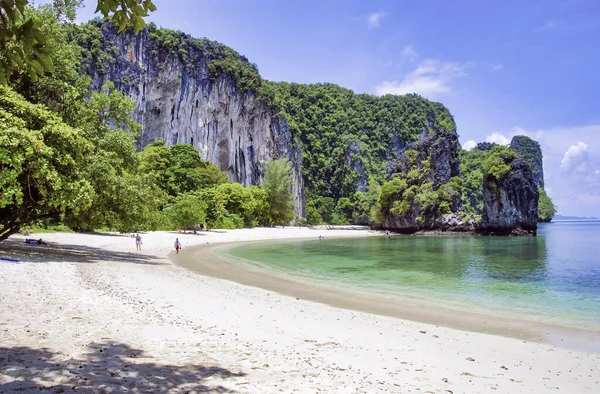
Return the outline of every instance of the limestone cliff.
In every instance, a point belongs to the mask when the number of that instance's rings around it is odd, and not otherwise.
[[[381,184],[380,209],[377,223],[390,230],[407,233],[423,230],[475,231],[509,233],[518,228],[526,232],[535,232],[535,225],[530,224],[531,214],[537,215],[537,193],[528,186],[533,183],[528,165],[514,163],[507,175],[496,183],[483,182],[485,190],[478,189],[484,212],[466,212],[463,205],[465,187],[461,178],[456,127],[452,116],[446,107],[414,94],[402,96],[387,95],[381,97],[359,94],[332,84],[316,84],[272,83],[261,79],[257,67],[229,47],[206,39],[195,39],[183,33],[159,29],[152,25],[138,34],[118,34],[115,26],[97,21],[82,26],[74,38],[82,49],[82,69],[92,77],[92,89],[98,90],[109,80],[138,104],[134,116],[143,127],[138,140],[140,150],[160,136],[169,145],[180,143],[192,144],[203,158],[213,163],[233,180],[246,186],[262,183],[265,163],[276,158],[289,158],[293,171],[293,193],[296,217],[311,219],[305,209],[304,184],[309,192],[311,206],[323,220],[368,224],[374,199],[367,192]],[[473,214],[483,216],[482,224],[477,226]]]
[[[470,172],[466,178],[460,171],[460,159],[456,134],[443,131],[439,131],[409,145],[400,153],[397,165],[390,174],[390,181],[383,186],[380,200],[383,228],[402,233],[413,233],[419,231],[438,231],[467,232],[500,235],[536,235],[538,207],[538,189],[529,165],[518,159],[515,153],[508,148],[490,146],[487,150],[474,149],[472,153],[462,156],[468,165],[462,169]],[[481,204],[472,202],[469,197],[481,199]]]
[[[544,187],[543,161],[543,157],[540,145],[538,142],[526,136],[520,135],[513,137],[510,143],[510,147],[517,155],[520,159],[524,161],[530,166],[535,184],[543,189]]]
[[[514,160],[510,165],[510,170],[499,180],[492,177],[485,177],[483,187],[484,210],[481,223],[478,229],[481,233],[504,235],[508,234],[519,235],[536,235],[538,216],[538,200],[539,196],[537,186],[533,178],[532,171],[526,162],[519,160]]]
[[[461,206],[460,193],[451,179],[459,175],[460,165],[457,149],[458,143],[456,133],[441,130],[429,136],[423,135],[421,140],[408,144],[399,154],[399,158],[394,170],[390,173],[390,177],[396,179],[399,186],[390,197],[390,209],[386,211],[386,215],[383,228],[402,233],[412,233],[419,230],[456,229],[460,231],[459,225],[450,225],[445,215],[458,212]]]
[[[176,143],[192,144],[204,159],[214,164],[228,175],[230,180],[241,183],[246,186],[260,184],[264,177],[264,165],[274,158],[288,158],[292,164],[294,205],[297,217],[304,217],[304,194],[301,170],[302,154],[295,144],[287,122],[252,91],[240,88],[239,79],[226,72],[216,73],[210,67],[213,61],[227,61],[223,51],[233,51],[229,48],[207,40],[195,40],[183,33],[173,32],[173,36],[179,40],[178,45],[169,45],[167,40],[161,41],[147,29],[136,35],[132,33],[117,34],[117,27],[107,23],[97,23],[86,28],[102,31],[98,38],[100,49],[92,52],[86,70],[92,77],[92,89],[99,90],[105,81],[113,81],[117,89],[125,93],[136,102],[135,118],[143,127],[138,141],[140,150],[160,136],[169,146]],[[249,65],[246,59],[235,53],[241,64]],[[82,46],[93,44],[82,42]]]

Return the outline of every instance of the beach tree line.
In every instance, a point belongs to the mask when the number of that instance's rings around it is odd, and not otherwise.
[[[294,218],[290,191],[290,165],[284,159],[267,164],[264,187],[247,187],[227,181],[227,176],[213,165],[201,159],[197,151],[190,145],[178,144],[169,147],[161,140],[156,141],[141,152],[135,150],[135,139],[141,128],[133,119],[134,103],[107,82],[99,92],[90,92],[91,77],[79,73],[83,49],[66,39],[73,25],[62,17],[64,1],[35,8],[27,7],[18,10],[22,17],[15,22],[34,21],[45,39],[45,46],[53,67],[52,72],[31,73],[28,66],[12,67],[0,87],[0,241],[24,227],[34,225],[48,226],[63,225],[81,231],[108,229],[123,231],[183,228],[229,228],[287,223]],[[0,47],[0,60],[9,59],[14,48],[9,45]]]

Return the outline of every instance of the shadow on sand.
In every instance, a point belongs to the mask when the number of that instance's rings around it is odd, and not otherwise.
[[[119,393],[123,392],[140,393],[190,392],[213,393],[230,393],[235,392],[217,383],[209,383],[215,379],[220,381],[244,377],[246,373],[235,373],[220,367],[194,364],[178,365],[167,365],[149,361],[152,357],[125,344],[108,342],[109,343],[93,343],[88,346],[88,351],[80,358],[74,358],[64,354],[52,352],[45,349],[34,349],[27,347],[0,347],[0,393],[26,392],[63,393],[79,392],[108,393]]]
[[[29,262],[47,262],[48,260],[61,262],[78,263],[93,263],[101,261],[110,261],[139,264],[152,265],[161,265],[166,263],[155,262],[156,256],[140,253],[142,252],[127,252],[109,251],[104,249],[83,245],[55,244],[51,243],[47,245],[26,244],[22,240],[14,239],[9,239],[4,241],[0,242],[0,257],[5,257],[23,260]]]

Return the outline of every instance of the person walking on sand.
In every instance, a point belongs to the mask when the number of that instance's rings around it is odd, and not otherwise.
[[[182,247],[180,242],[178,238],[176,238],[174,245],[177,255],[179,251]]]
[[[138,234],[137,233],[135,238],[136,240],[136,248],[137,250],[141,250],[142,240],[141,236]]]

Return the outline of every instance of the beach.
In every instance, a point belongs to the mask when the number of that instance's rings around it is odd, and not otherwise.
[[[197,234],[166,232],[142,234],[142,250],[137,252],[134,238],[116,234],[36,233],[50,245],[26,245],[21,235],[0,243],[0,256],[21,258],[20,264],[0,261],[0,392],[229,392],[252,393],[353,393],[376,392],[401,393],[545,392],[592,393],[600,391],[600,353],[553,343],[545,343],[502,327],[488,332],[477,325],[477,317],[466,317],[463,325],[413,321],[390,313],[376,314],[357,308],[286,291],[285,285],[271,290],[232,281],[209,253],[213,244],[295,238],[378,236],[373,232],[346,230],[313,230],[306,228],[285,227],[201,232]],[[177,265],[192,255],[212,261],[212,277]],[[173,245],[178,236],[184,248],[175,256]]]

